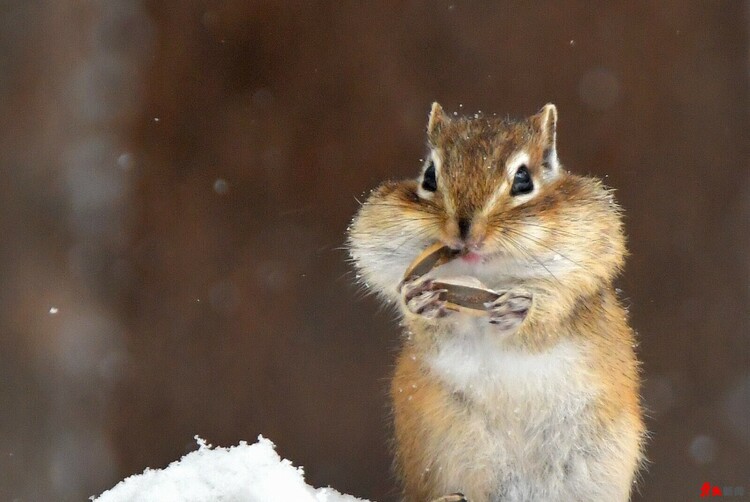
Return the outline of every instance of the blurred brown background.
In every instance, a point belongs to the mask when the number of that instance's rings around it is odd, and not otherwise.
[[[281,454],[304,466],[309,482],[381,501],[397,498],[389,467],[386,385],[399,334],[391,315],[355,289],[341,244],[360,195],[386,178],[415,176],[424,150],[424,128],[430,102],[438,99],[449,111],[529,115],[551,100],[559,106],[559,155],[570,170],[606,177],[626,209],[632,256],[621,284],[640,336],[651,437],[648,454],[652,463],[635,500],[694,500],[702,483],[741,487],[750,498],[750,389],[748,97],[748,3],[740,1],[586,2],[262,2],[238,0],[90,1],[10,0],[0,8],[0,358],[0,500],[81,500],[146,467],[162,467],[194,448],[194,434],[225,447],[261,434],[275,441]]]

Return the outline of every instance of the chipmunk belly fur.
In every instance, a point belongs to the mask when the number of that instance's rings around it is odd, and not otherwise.
[[[431,500],[442,494],[461,492],[471,501],[619,501],[628,499],[640,450],[640,427],[623,416],[612,419],[601,415],[600,403],[613,397],[606,395],[605,377],[597,374],[590,358],[595,348],[565,340],[535,354],[505,346],[493,333],[474,319],[457,322],[428,353],[423,352],[417,344],[424,326],[408,324],[411,334],[398,360],[391,390],[393,400],[397,450],[397,463],[407,485],[408,500]]]
[[[626,254],[621,214],[610,190],[594,178],[573,175],[562,169],[556,155],[556,107],[548,105],[527,120],[512,121],[490,118],[450,118],[434,103],[428,125],[429,154],[419,179],[382,183],[361,206],[349,230],[349,251],[363,285],[397,308],[406,332],[391,386],[395,432],[395,465],[407,501],[422,502],[462,491],[470,502],[521,501],[627,501],[643,457],[644,428],[639,397],[640,380],[634,336],[613,286]],[[497,300],[484,304],[486,311],[477,316],[449,309],[436,280],[465,276],[497,293]],[[421,277],[403,277],[411,262],[437,242],[459,254]]]

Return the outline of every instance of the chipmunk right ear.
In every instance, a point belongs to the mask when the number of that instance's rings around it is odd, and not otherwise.
[[[434,102],[432,105],[427,127],[428,137],[432,140],[436,138],[440,131],[451,119],[444,113],[442,106],[437,102]]]
[[[554,104],[548,103],[532,118],[532,122],[541,138],[541,142],[544,148],[543,157],[543,165],[549,174],[556,175],[559,170],[559,161],[557,156],[556,145],[557,108]]]

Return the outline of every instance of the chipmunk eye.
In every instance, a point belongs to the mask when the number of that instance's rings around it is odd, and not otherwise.
[[[517,170],[514,176],[511,192],[512,196],[529,193],[533,190],[533,184],[531,176],[526,165],[521,165]]]
[[[431,192],[435,192],[437,190],[437,186],[436,171],[434,163],[430,162],[429,166],[428,166],[423,175],[422,188],[427,191]]]

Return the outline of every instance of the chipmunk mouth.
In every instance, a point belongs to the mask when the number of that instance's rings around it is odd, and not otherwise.
[[[477,264],[483,261],[483,257],[481,254],[471,251],[461,254],[461,260],[467,263],[473,264]]]

